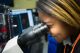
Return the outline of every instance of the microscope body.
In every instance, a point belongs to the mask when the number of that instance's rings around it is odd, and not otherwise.
[[[46,25],[42,23],[39,24],[32,27],[30,27],[24,30],[24,32],[20,35],[15,37],[8,41],[2,53],[24,53],[23,50],[24,48],[33,44],[37,42],[39,42],[39,41],[43,35],[46,35],[48,31],[48,29],[47,25]]]
[[[2,53],[23,53],[23,52],[17,42],[18,36],[15,37],[8,41]]]

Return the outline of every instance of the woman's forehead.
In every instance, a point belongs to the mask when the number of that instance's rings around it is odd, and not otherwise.
[[[58,20],[54,17],[52,17],[44,13],[40,12],[39,13],[39,17],[41,21],[46,22],[54,22]]]

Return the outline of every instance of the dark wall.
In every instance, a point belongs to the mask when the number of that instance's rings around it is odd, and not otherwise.
[[[0,4],[4,4],[12,7],[14,6],[14,0],[0,0]]]

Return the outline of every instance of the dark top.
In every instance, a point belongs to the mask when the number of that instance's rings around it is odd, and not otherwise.
[[[80,40],[79,40],[75,47],[74,52],[75,53],[80,53]]]
[[[73,52],[76,53],[80,53],[80,40],[79,40],[76,45]],[[57,53],[64,53],[64,45],[62,44],[58,46]],[[66,47],[66,53],[70,53],[72,49],[72,46],[71,46],[67,44]]]

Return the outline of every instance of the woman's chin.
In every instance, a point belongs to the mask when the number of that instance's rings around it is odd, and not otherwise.
[[[57,38],[59,39],[55,38],[58,43],[60,43],[64,40]]]

